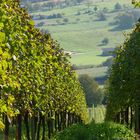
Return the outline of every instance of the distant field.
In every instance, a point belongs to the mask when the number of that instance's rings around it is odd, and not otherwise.
[[[89,74],[87,75],[91,76],[95,78],[97,77],[101,77],[105,76],[108,69],[108,67],[98,67],[96,68],[90,68],[86,69],[76,70],[77,74],[80,74],[78,75],[83,74]]]
[[[106,110],[106,107],[103,105],[99,105],[96,107],[90,108],[88,109],[89,113],[90,121],[94,120],[96,124],[97,123],[101,123],[104,122]]]
[[[81,65],[87,65],[91,64],[98,65],[100,64],[108,58],[110,57],[107,57],[99,56],[93,55],[96,53],[92,53],[88,54],[90,53],[86,53],[84,54],[72,56],[71,62],[74,64]]]
[[[63,23],[63,18],[52,19],[40,20],[36,20],[36,23],[42,21],[46,24],[40,28],[43,29],[48,29],[54,39],[58,41],[65,50],[69,51],[84,52],[84,56],[88,55],[88,60],[87,57],[83,57],[81,62],[81,55],[72,56],[72,63],[79,65],[82,63],[80,62],[91,64],[91,60],[89,63],[89,58],[91,58],[92,62],[92,64],[101,64],[104,60],[105,62],[106,58],[98,57],[101,53],[102,52],[102,48],[107,47],[115,47],[121,43],[123,41],[124,37],[123,32],[125,31],[109,31],[114,28],[113,26],[109,26],[109,23],[112,22],[114,17],[120,13],[121,12],[112,12],[114,5],[119,1],[115,0],[109,1],[108,0],[104,0],[104,2],[99,1],[95,1],[97,2],[91,4],[88,8],[86,3],[81,5],[69,7],[61,9],[56,9],[49,11],[45,11],[33,13],[30,14],[35,15],[40,15],[38,14],[46,15],[50,15],[56,13],[60,13],[64,15],[64,17],[68,19],[68,22],[64,25],[60,25],[56,22]],[[105,6],[108,10],[107,14],[106,12],[107,20],[103,21],[98,21],[97,14],[93,9],[96,5],[97,6],[99,11],[101,11]],[[109,38],[109,43],[105,46],[100,46],[102,39],[106,37]],[[124,4],[128,6],[132,5],[131,4],[129,0],[124,0],[118,3]],[[92,14],[83,14],[88,10],[92,10]],[[89,53],[90,51],[90,54],[92,50],[92,54],[89,57]],[[79,11],[81,15],[76,15]],[[98,63],[97,61],[98,58]]]
[[[61,47],[65,49],[67,51],[72,51],[76,52],[76,55],[72,55],[72,57],[71,61],[73,64],[80,65],[89,65],[87,64],[95,65],[99,65],[103,63],[108,57],[105,57],[101,56],[102,52],[102,48],[113,48],[119,45],[123,42],[124,38],[124,33],[130,31],[131,30],[115,30],[116,25],[109,25],[114,21],[114,17],[123,12],[127,9],[132,9],[131,0],[124,0],[120,1],[116,0],[94,0],[92,1],[94,2],[89,4],[85,3],[75,6],[68,7],[60,9],[55,8],[55,9],[48,11],[42,10],[31,13],[31,15],[52,15],[58,13],[62,14],[63,18],[44,19],[42,20],[35,20],[36,24],[40,22],[44,22],[44,25],[40,27],[41,29],[49,31],[54,39],[57,40]],[[97,16],[99,12],[103,11],[104,8],[106,8],[108,12],[105,12],[106,17],[106,21],[99,21]],[[118,11],[114,11],[114,5],[118,2],[123,6],[125,5],[126,9],[125,9]],[[109,41],[107,45],[102,45],[101,41],[105,38],[109,38]],[[104,75],[105,71],[101,71],[104,73],[101,73],[97,74],[99,72],[96,70],[96,75]],[[96,5],[98,9],[95,13],[94,8]],[[85,13],[88,11],[93,11],[90,13]],[[64,18],[68,19],[66,20],[68,21],[64,22]],[[89,73],[88,70],[84,70],[88,73]]]

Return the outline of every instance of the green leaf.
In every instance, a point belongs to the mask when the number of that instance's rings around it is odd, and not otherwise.
[[[0,48],[0,55],[3,54],[2,48]]]
[[[30,20],[29,23],[30,25],[34,26],[35,24],[33,20]]]
[[[5,33],[1,32],[0,33],[0,42],[6,41],[5,40]]]
[[[0,30],[3,29],[4,25],[1,21],[0,24]]]

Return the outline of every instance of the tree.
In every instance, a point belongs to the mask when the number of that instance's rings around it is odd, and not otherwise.
[[[103,46],[104,45],[107,45],[109,43],[109,39],[108,38],[104,38],[102,41]]]
[[[106,19],[106,15],[102,12],[100,12],[97,14],[98,20],[103,21],[107,20]]]
[[[40,22],[35,26],[39,27],[44,26],[45,23],[44,22]]]
[[[68,18],[64,18],[63,21],[64,23],[68,23],[69,21],[69,19]]]
[[[76,0],[77,3],[80,3],[84,1],[85,0]]]
[[[140,7],[140,2],[137,0],[132,0],[132,4],[136,6],[136,7]]]
[[[132,27],[134,25],[135,21],[133,14],[129,13],[121,13],[123,14],[119,14],[116,18],[115,16],[116,23],[117,23],[119,28],[123,29],[127,29]]]
[[[122,9],[122,7],[120,3],[116,3],[114,7],[116,11],[117,10],[118,11]]]
[[[94,9],[95,13],[98,9],[97,6],[95,6]]]
[[[85,75],[80,75],[79,78],[80,83],[83,88],[84,92],[85,92],[85,96],[88,107],[92,107],[94,103],[96,106],[97,104],[101,104],[103,96],[101,95],[103,95],[101,90],[99,88],[98,84],[93,78],[88,76],[89,75],[83,74]]]

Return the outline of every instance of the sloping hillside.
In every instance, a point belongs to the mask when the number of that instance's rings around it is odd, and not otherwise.
[[[63,1],[59,1],[56,0],[52,1],[47,1],[41,2],[39,1],[35,3],[28,3],[29,11],[35,21],[37,27],[46,32],[51,33],[52,37],[68,52],[73,55],[72,56],[71,62],[77,66],[82,65],[90,65],[94,66],[95,72],[96,70],[95,66],[97,65],[99,66],[109,58],[111,57],[111,53],[106,52],[110,55],[102,55],[107,54],[102,51],[104,50],[108,50],[104,48],[114,48],[123,42],[125,33],[129,32],[139,17],[140,13],[139,9],[134,9],[131,4],[131,0],[125,0],[121,1],[115,0],[86,0],[80,3],[76,0],[68,1],[70,0]],[[84,73],[87,73],[91,75],[93,74],[88,72],[92,69],[86,69]],[[104,68],[103,74],[107,72]],[[94,74],[93,77],[97,77]]]

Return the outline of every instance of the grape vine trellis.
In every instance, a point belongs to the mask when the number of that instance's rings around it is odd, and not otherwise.
[[[9,127],[11,127],[11,124],[16,126],[16,139],[20,140],[22,137],[22,128],[23,122],[26,129],[26,139],[31,140],[40,139],[40,133],[42,132],[41,136],[42,140],[44,140],[46,135],[46,128],[48,133],[48,137],[50,137],[54,130],[56,131],[60,130],[73,123],[81,120],[85,121],[87,118],[87,112],[85,100],[83,92],[78,81],[77,82],[76,74],[72,71],[70,62],[68,61],[68,57],[56,42],[47,34],[41,32],[34,27],[34,23],[26,11],[22,8],[20,8],[18,0],[1,0],[0,3],[0,107],[1,121],[0,125],[4,130],[5,140],[8,140],[9,131]],[[41,128],[43,130],[40,132]],[[3,126],[2,121],[4,124]]]
[[[126,125],[132,129],[135,130],[136,133],[140,135],[140,22],[138,22],[132,32],[127,37],[123,44],[116,50],[116,57],[114,58],[114,62],[111,69],[110,70],[109,85],[107,89],[109,94],[108,95],[108,103],[106,117],[107,120],[112,120]]]

